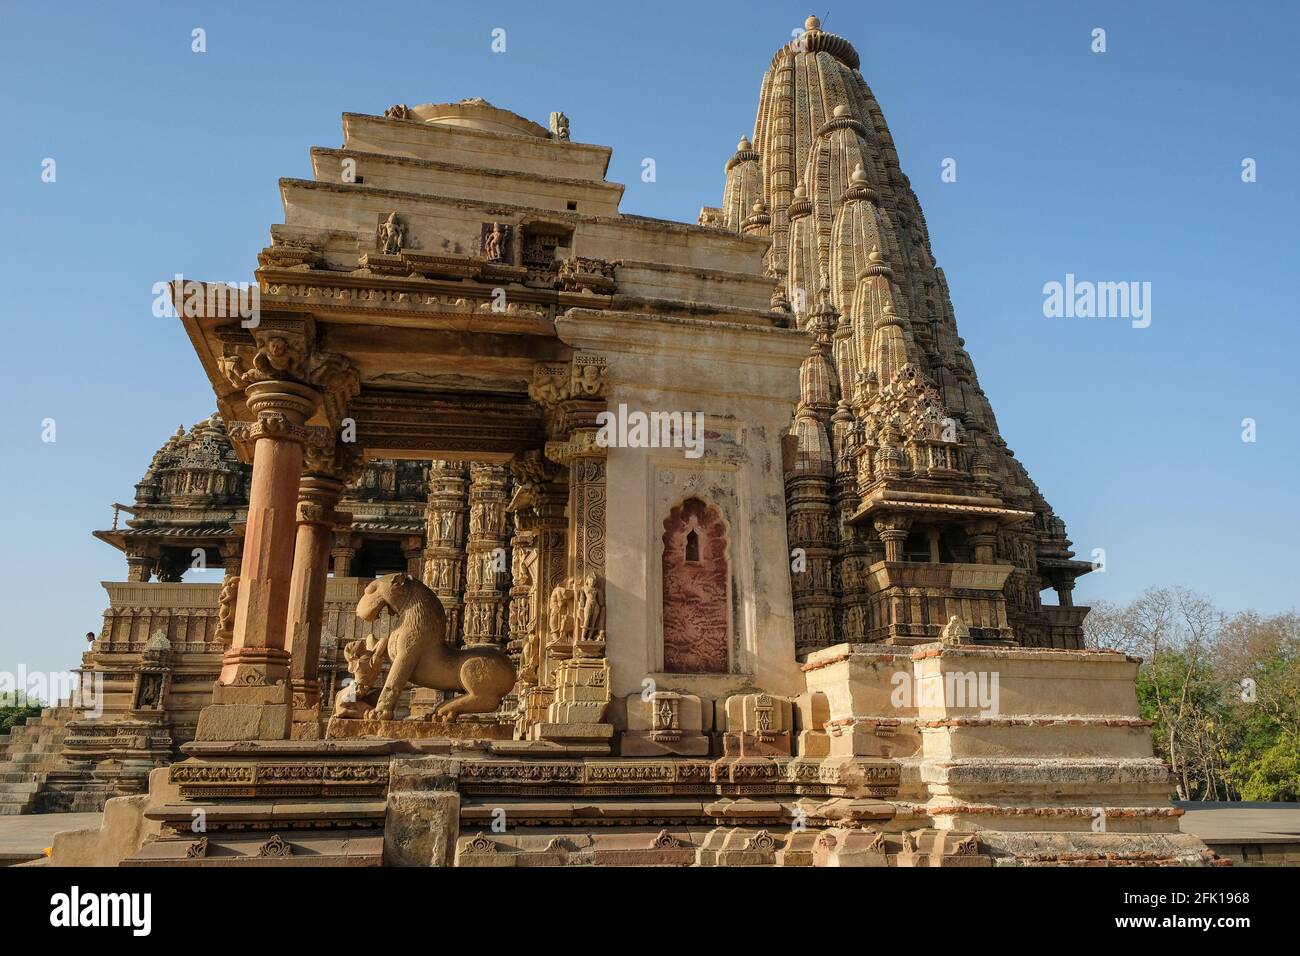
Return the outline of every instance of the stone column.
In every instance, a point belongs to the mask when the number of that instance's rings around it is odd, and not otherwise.
[[[532,526],[535,534],[536,563],[534,572],[533,615],[532,629],[527,639],[531,642],[531,653],[526,650],[521,664],[521,709],[519,731],[521,737],[530,735],[528,728],[535,727],[543,721],[555,695],[554,670],[559,661],[550,656],[549,642],[558,636],[561,623],[551,619],[552,594],[566,592],[568,545],[566,510],[568,495],[567,482],[555,481],[541,485],[531,515],[525,516],[526,524]]]
[[[546,593],[546,641],[539,681],[555,688],[543,720],[528,728],[529,736],[584,749],[591,753],[608,752],[614,729],[604,720],[610,699],[610,666],[605,654],[604,590],[606,493],[605,482],[605,449],[596,442],[599,414],[607,408],[608,366],[602,355],[578,351],[568,365],[538,364],[528,394],[543,410],[548,438],[545,448],[545,458],[567,470],[569,479],[567,580]],[[539,549],[539,574],[550,546],[544,534]]]
[[[434,460],[431,464],[429,475],[429,495],[426,513],[426,547],[424,559],[423,580],[439,597],[447,616],[447,641],[457,645],[461,632],[462,598],[465,559],[464,536],[467,509],[466,498],[467,466],[462,462]]]
[[[326,475],[308,473],[300,481],[297,515],[297,528],[287,624],[293,711],[293,735],[298,738],[315,739],[320,738],[321,694],[319,675],[319,646],[329,565],[329,554],[336,518],[335,507],[344,491],[344,482]]]
[[[353,537],[348,530],[336,531],[334,535],[333,546],[330,551],[330,556],[332,563],[332,572],[335,577],[341,578],[351,576],[351,565],[357,550]]]
[[[565,743],[604,745],[612,738],[613,728],[604,721],[610,698],[610,674],[605,652],[604,592],[606,492],[605,449],[595,444],[595,432],[586,429],[575,432],[564,446],[548,446],[548,457],[569,464],[569,575],[564,603],[573,630],[566,635],[551,622],[553,638],[548,645],[548,666],[556,690],[547,711],[546,721],[537,728],[539,738]]]
[[[127,580],[131,582],[148,583],[153,575],[157,560],[156,556],[137,550],[127,550],[126,557],[128,567]]]
[[[903,558],[903,546],[908,536],[911,520],[903,515],[888,515],[875,520],[874,526],[885,547],[885,561],[890,562],[901,562]]]
[[[321,401],[318,391],[296,382],[270,380],[251,383],[245,390],[246,403],[256,417],[254,422],[234,422],[228,427],[233,440],[253,444],[253,469],[232,641],[225,654],[211,704],[201,712],[195,737],[200,740],[271,740],[288,738],[290,727],[289,653],[286,647],[286,625],[296,529],[297,493],[307,431],[304,424]]]
[[[511,565],[510,578],[507,652],[518,669],[531,629],[536,610],[536,588],[534,579],[537,557],[537,534],[520,515],[512,513],[510,517],[512,532],[510,536],[511,546]]]
[[[471,478],[469,492],[470,525],[467,545],[464,640],[466,644],[489,644],[504,645],[506,641],[506,614],[510,569],[507,540],[508,475],[504,466],[474,463],[470,468]]]
[[[406,573],[417,580],[422,579],[424,549],[424,538],[417,536],[411,535],[403,538],[401,543],[403,556],[406,561]]]
[[[551,636],[550,597],[555,590],[564,593],[567,570],[567,484],[561,480],[562,469],[533,452],[516,459],[511,465],[516,487],[509,508],[517,530],[512,539],[512,552],[515,559],[511,582],[511,657],[517,644],[519,681],[515,692],[519,703],[515,734],[521,739],[529,739],[532,729],[543,721],[556,692],[545,660],[547,639]]]
[[[971,523],[967,528],[968,541],[972,549],[974,563],[985,564],[991,564],[996,562],[995,548],[997,540],[997,523],[991,520]]]

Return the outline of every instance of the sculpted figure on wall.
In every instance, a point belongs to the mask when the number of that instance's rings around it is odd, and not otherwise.
[[[406,232],[404,224],[398,219],[397,215],[394,211],[378,226],[377,238],[380,251],[386,255],[395,255],[402,251],[405,244]]]
[[[392,663],[375,706],[364,714],[369,719],[392,720],[396,701],[407,685],[462,693],[442,703],[433,714],[436,720],[463,714],[487,713],[497,709],[516,682],[515,668],[503,650],[487,644],[458,649],[446,643],[446,617],[439,598],[425,584],[406,574],[398,573],[374,581],[366,588],[355,613],[363,620],[374,621],[385,608],[399,617],[390,634],[377,642],[370,653],[371,664],[358,680],[358,693],[366,691],[378,676],[379,668],[386,656]]]
[[[382,671],[383,661],[374,655],[379,642],[372,634],[363,639],[350,642],[343,648],[347,669],[352,678],[335,695],[332,716],[342,718],[361,719],[376,705],[380,691],[374,684]]]
[[[570,137],[570,127],[569,118],[562,112],[554,111],[550,113],[549,124],[551,138],[561,141],[568,141]]]
[[[549,603],[550,644],[564,643],[567,636],[571,634],[574,625],[573,608],[573,594],[567,583],[554,587],[551,593]]]
[[[481,253],[484,259],[490,262],[508,261],[509,257],[510,241],[512,230],[510,225],[497,222],[483,225],[481,241]]]
[[[575,636],[576,640],[582,642],[603,642],[604,638],[603,622],[604,612],[601,593],[597,585],[597,578],[594,574],[588,574],[577,594],[577,630]]]
[[[217,644],[230,645],[233,636],[235,611],[239,582],[239,575],[227,575],[223,581],[219,593],[218,626],[216,634]]]

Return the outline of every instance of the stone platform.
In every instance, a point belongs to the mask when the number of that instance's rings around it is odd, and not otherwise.
[[[419,719],[389,720],[330,718],[326,728],[326,739],[334,740],[372,738],[407,740],[426,739],[465,740],[512,740],[514,726],[495,722],[458,719],[448,720]]]

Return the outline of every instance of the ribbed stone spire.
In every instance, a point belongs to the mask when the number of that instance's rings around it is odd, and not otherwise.
[[[809,16],[803,33],[777,51],[762,81],[753,138],[743,138],[728,164],[723,206],[728,229],[771,238],[770,267],[798,324],[821,342],[801,374],[801,410],[794,425],[803,466],[824,444],[808,430],[823,427],[838,462],[858,461],[856,483],[844,468],[837,470],[833,525],[858,529],[838,543],[836,562],[881,557],[885,551],[873,530],[883,512],[892,554],[900,553],[901,530],[915,520],[931,540],[930,555],[953,552],[989,558],[988,541],[996,536],[996,558],[1015,563],[1017,577],[1008,585],[1009,613],[1039,614],[1038,590],[1062,582],[1068,586],[1087,566],[1071,561],[1063,525],[1007,448],[956,327],[946,281],[933,256],[923,213],[905,175],[877,100],[859,71],[860,58],[850,42],[823,30],[819,18]],[[973,531],[958,502],[995,494],[997,528]],[[895,503],[917,493],[948,495],[954,504],[909,515]],[[840,639],[862,639],[843,630],[861,615],[836,611]]]

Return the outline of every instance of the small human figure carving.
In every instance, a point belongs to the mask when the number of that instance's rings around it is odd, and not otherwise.
[[[147,675],[142,679],[140,702],[140,708],[152,708],[157,705],[161,688],[161,678],[156,675]]]
[[[506,242],[508,238],[508,228],[500,223],[493,222],[490,231],[485,233],[483,241],[483,254],[485,259],[491,262],[500,261],[504,256]]]
[[[596,583],[598,578],[592,573],[587,575],[577,595],[577,616],[578,624],[576,636],[577,641],[594,641],[603,640],[603,632],[600,628],[603,611],[601,595]]]
[[[550,113],[549,123],[551,138],[562,141],[566,141],[570,140],[569,119],[563,112],[555,111]]]
[[[394,211],[378,226],[378,242],[381,252],[386,255],[395,255],[399,253],[405,244],[405,228]]]
[[[573,601],[572,591],[565,583],[554,588],[551,593],[549,603],[549,612],[550,644],[563,643],[566,636],[572,633],[573,623],[572,607]]]

